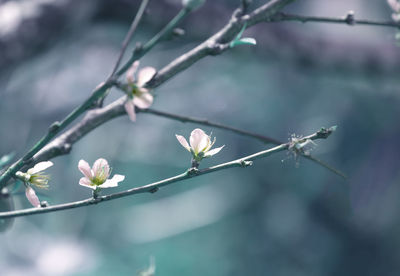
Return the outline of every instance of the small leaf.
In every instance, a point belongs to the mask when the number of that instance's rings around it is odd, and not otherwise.
[[[13,152],[10,153],[6,155],[3,155],[0,159],[0,168],[1,168],[9,163],[15,155],[15,153]]]
[[[253,38],[245,37],[247,38],[244,38],[237,40],[231,42],[230,44],[230,48],[237,47],[235,46],[242,45],[256,45],[256,40]]]
[[[253,38],[245,37],[247,38],[241,38],[241,37],[243,33],[246,28],[247,24],[245,23],[240,31],[235,38],[235,39],[230,42],[229,47],[232,48],[239,45],[256,45],[256,40]]]

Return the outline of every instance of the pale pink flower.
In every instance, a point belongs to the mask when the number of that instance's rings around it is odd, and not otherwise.
[[[40,203],[39,199],[36,194],[34,190],[30,186],[26,186],[26,188],[25,193],[26,197],[31,204],[35,207],[40,207]]]
[[[126,177],[122,175],[116,174],[110,179],[107,178],[111,175],[111,171],[107,161],[102,158],[98,158],[94,163],[91,169],[89,165],[85,160],[80,160],[78,166],[79,170],[83,173],[85,177],[82,177],[79,182],[80,185],[90,188],[94,190],[100,188],[104,188],[117,187],[119,182],[123,181]]]
[[[400,20],[400,2],[397,0],[387,0],[387,1],[389,5],[393,11],[392,18],[395,22],[399,22]]]
[[[148,108],[152,105],[153,101],[153,97],[148,89],[144,87],[147,82],[151,80],[156,73],[156,69],[152,67],[145,67],[139,70],[138,74],[137,81],[135,81],[135,74],[139,65],[139,61],[135,61],[128,71],[126,77],[127,75],[128,89],[128,98],[124,106],[127,113],[132,121],[136,121],[135,105],[139,108],[144,109]]]
[[[224,146],[219,147],[211,150],[211,147],[215,144],[216,138],[211,142],[211,136],[208,135],[202,130],[198,128],[192,131],[189,139],[190,145],[184,137],[180,135],[176,135],[176,137],[182,146],[189,151],[192,155],[194,160],[198,162],[203,158],[210,157],[218,153]]]

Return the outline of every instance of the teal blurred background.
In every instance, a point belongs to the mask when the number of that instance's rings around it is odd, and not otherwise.
[[[155,258],[158,275],[398,275],[400,254],[400,203],[399,88],[400,50],[395,45],[395,30],[391,28],[286,22],[257,25],[244,33],[256,38],[258,45],[238,47],[219,56],[205,58],[156,89],[154,108],[173,113],[207,119],[287,141],[291,134],[308,135],[322,127],[338,126],[337,132],[326,140],[319,140],[312,154],[348,174],[347,181],[308,160],[300,159],[298,165],[291,154],[279,153],[258,161],[246,169],[232,169],[203,176],[166,187],[154,194],[138,195],[83,208],[16,219],[8,230],[0,235],[0,275],[134,275],[148,265],[150,256]],[[21,0],[0,2],[0,125],[0,155],[15,151],[17,157],[22,155],[44,134],[51,123],[64,117],[90,95],[91,91],[109,74],[140,1]],[[118,188],[106,192],[115,192],[157,181],[183,172],[190,164],[190,156],[177,142],[175,134],[187,136],[198,126],[217,137],[216,146],[226,145],[219,154],[201,163],[202,168],[227,161],[265,149],[266,145],[252,139],[216,129],[177,122],[147,114],[140,114],[134,124],[125,116],[113,120],[96,129],[73,146],[71,153],[54,159],[50,189],[39,194],[52,205],[89,198],[91,191],[77,184],[81,175],[77,168],[78,160],[84,159],[91,163],[101,156],[109,160],[114,173],[127,175]],[[209,1],[181,24],[186,35],[161,43],[142,59],[141,64],[159,69],[221,28],[240,1]],[[299,1],[285,10],[307,15],[343,16],[353,9],[357,18],[389,20],[391,12],[385,1],[361,0],[309,0]],[[152,1],[133,43],[147,41],[179,11],[180,1]],[[16,209],[31,207],[20,189],[13,197]],[[113,90],[106,103],[121,96],[120,92]],[[252,9],[264,1],[253,1]]]

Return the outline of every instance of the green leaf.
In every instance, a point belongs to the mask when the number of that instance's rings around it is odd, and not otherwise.
[[[256,40],[254,38],[246,37],[247,38],[243,38],[239,40],[237,40],[232,43],[234,45],[230,47],[234,47],[240,45],[256,45]]]
[[[247,24],[245,23],[240,31],[235,38],[235,39],[230,42],[229,47],[232,48],[239,45],[256,45],[256,40],[253,38],[248,37],[242,38],[241,37],[243,33],[246,28]]]

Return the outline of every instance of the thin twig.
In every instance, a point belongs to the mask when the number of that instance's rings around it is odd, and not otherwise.
[[[380,26],[393,27],[400,28],[400,23],[393,21],[379,21],[369,20],[355,19],[354,15],[350,14],[344,17],[327,17],[309,16],[305,16],[292,14],[288,14],[280,12],[275,15],[268,20],[272,22],[291,21],[296,21],[304,23],[308,22],[329,23],[335,23],[351,25],[361,25]]]
[[[252,165],[252,162],[258,159],[267,157],[274,153],[280,152],[289,148],[291,142],[288,142],[272,148],[228,162],[200,170],[194,169],[192,168],[181,174],[156,182],[124,191],[108,195],[100,196],[95,199],[91,198],[80,201],[40,208],[33,208],[15,211],[5,212],[0,212],[0,219],[18,217],[44,213],[54,212],[63,210],[76,208],[91,205],[132,195],[137,194],[150,192],[151,193],[157,192],[159,188],[184,180],[202,175],[207,174],[226,169],[236,167],[246,167]],[[299,143],[306,141],[308,139],[312,140],[328,138],[333,131],[333,127],[327,129],[323,128],[315,133],[298,140]]]
[[[242,135],[254,138],[265,143],[277,144],[275,145],[281,144],[281,142],[273,138],[255,133],[236,128],[218,123],[212,122],[206,119],[202,119],[184,116],[161,111],[153,109],[145,109],[140,112],[148,113],[159,116],[179,121],[184,123],[189,122],[198,124],[206,126],[214,127],[220,129],[226,130]]]
[[[136,15],[124,40],[122,44],[122,47],[117,60],[114,66],[111,74],[109,78],[110,79],[114,76],[119,67],[121,61],[123,57],[127,47],[132,38],[141,19],[149,2],[149,0],[142,0],[141,4]]]
[[[134,62],[144,56],[148,52],[156,45],[173,31],[174,28],[189,14],[191,10],[184,8],[179,11],[179,12],[165,27],[152,38],[148,42],[142,46],[137,46],[134,50],[132,55],[130,58],[115,75],[119,76],[125,73]]]

